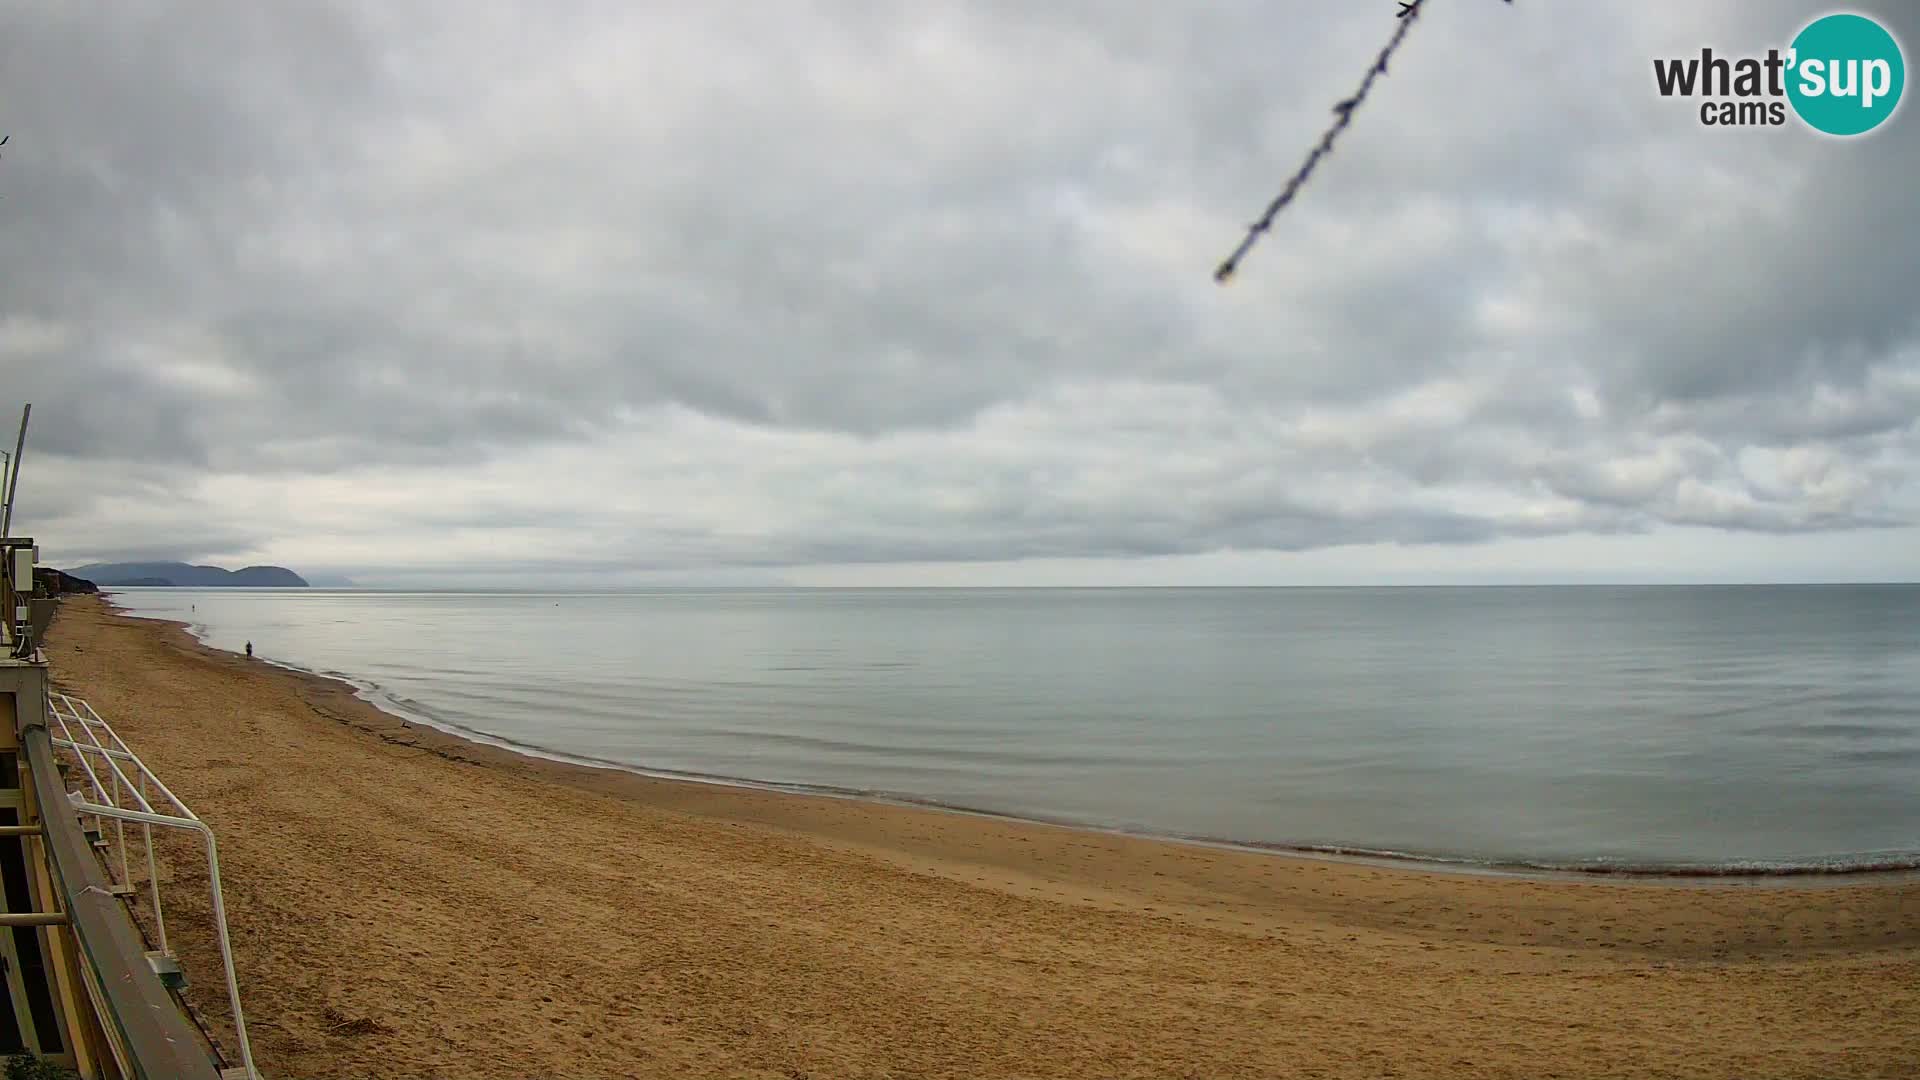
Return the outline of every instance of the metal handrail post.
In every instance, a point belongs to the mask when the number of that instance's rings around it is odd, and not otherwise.
[[[237,1039],[241,1046],[243,1063],[250,1077],[260,1080],[254,1067],[239,995],[221,888],[216,843],[211,829],[201,820],[161,814],[150,811],[137,811],[74,800],[75,809],[118,819],[197,831],[202,837],[209,865],[209,876],[216,935],[225,971],[230,1005],[233,1011]]]
[[[78,711],[72,709],[72,701],[64,695],[59,695],[66,703],[92,742],[104,751],[108,749],[100,739],[95,727],[104,727],[118,740],[117,735],[106,722],[98,717],[88,704],[87,709],[97,723],[91,723],[84,717],[79,716]],[[121,884],[131,888],[132,884],[127,858],[127,849],[125,841],[125,822],[116,820],[115,824],[116,838],[116,850],[121,864]],[[112,801],[112,805],[120,805],[118,797],[120,778],[116,769],[115,786],[115,796]],[[158,901],[156,892],[155,901],[157,919],[158,917]],[[149,853],[151,856],[151,843],[149,835]],[[110,762],[113,755],[108,754]],[[166,950],[163,942],[162,951]],[[144,795],[141,802],[145,802]]]
[[[160,897],[156,856],[151,823],[142,823],[151,901],[156,927],[156,935],[161,952],[171,955],[167,937],[165,919]],[[141,775],[141,783],[143,794],[146,780],[144,771]]]
[[[130,885],[124,847],[124,824],[130,821],[141,825],[147,848],[149,890],[155,913],[156,934],[163,952],[168,950],[152,826],[189,829],[200,834],[208,861],[210,895],[215,931],[243,1064],[248,1076],[258,1080],[240,999],[218,863],[217,843],[211,829],[158,777],[86,700],[51,694],[49,710],[67,738],[48,741],[71,751],[83,770],[98,801],[90,801],[76,792],[67,795],[74,812],[115,821],[124,876]],[[89,760],[95,754],[103,758],[112,781],[111,790]],[[148,794],[150,785],[178,814],[161,813]],[[83,742],[75,737],[70,722],[78,724],[88,738]],[[120,806],[123,795],[137,805],[137,810]],[[131,773],[121,765],[130,762]]]

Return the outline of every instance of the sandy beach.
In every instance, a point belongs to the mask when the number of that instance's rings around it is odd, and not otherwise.
[[[349,686],[203,648],[176,625],[120,618],[99,598],[64,600],[47,648],[59,686],[89,700],[219,835],[240,979],[258,1057],[271,1077],[745,1077],[785,1080],[1026,1077],[1909,1077],[1920,1073],[1920,883],[1909,878],[1807,887],[1549,881],[1424,872],[1201,847],[921,809],[669,781],[532,760],[407,724],[355,698]],[[197,859],[169,848],[168,923],[205,1015],[226,1015]]]

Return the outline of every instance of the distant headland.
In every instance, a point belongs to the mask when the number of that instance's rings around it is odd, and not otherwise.
[[[308,587],[308,582],[293,571],[280,566],[249,566],[232,572],[221,567],[162,561],[90,564],[66,572],[105,587],[155,586],[196,588],[217,587],[260,587],[269,588]]]

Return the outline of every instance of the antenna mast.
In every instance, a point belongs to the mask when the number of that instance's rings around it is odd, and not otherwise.
[[[16,449],[10,461],[5,479],[6,487],[4,502],[4,509],[0,511],[0,537],[10,536],[11,517],[17,492],[17,486],[24,447],[24,439],[30,417],[31,403],[24,405],[16,442]]]

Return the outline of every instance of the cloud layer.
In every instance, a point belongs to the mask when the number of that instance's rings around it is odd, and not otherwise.
[[[1698,558],[1661,537],[1708,528],[1736,545],[1793,536],[1796,565],[1865,543],[1874,574],[1920,574],[1920,255],[1920,128],[1906,111],[1868,139],[1826,140],[1798,127],[1715,131],[1652,91],[1651,58],[1780,45],[1817,9],[1792,4],[1595,10],[1437,2],[1321,173],[1226,290],[1207,276],[1353,85],[1391,26],[1391,5],[1300,11],[1263,4],[985,3],[940,10],[848,0],[823,5],[363,5],[11,6],[0,54],[0,348],[6,399],[36,403],[19,520],[63,561],[134,556],[284,562],[392,582],[515,572],[642,573],[1136,559],[1192,558],[1350,546],[1359,578],[1382,544],[1434,551],[1552,542],[1574,563],[1609,537],[1650,536],[1639,558]],[[1877,12],[1907,41],[1920,41],[1920,19],[1896,7]]]

